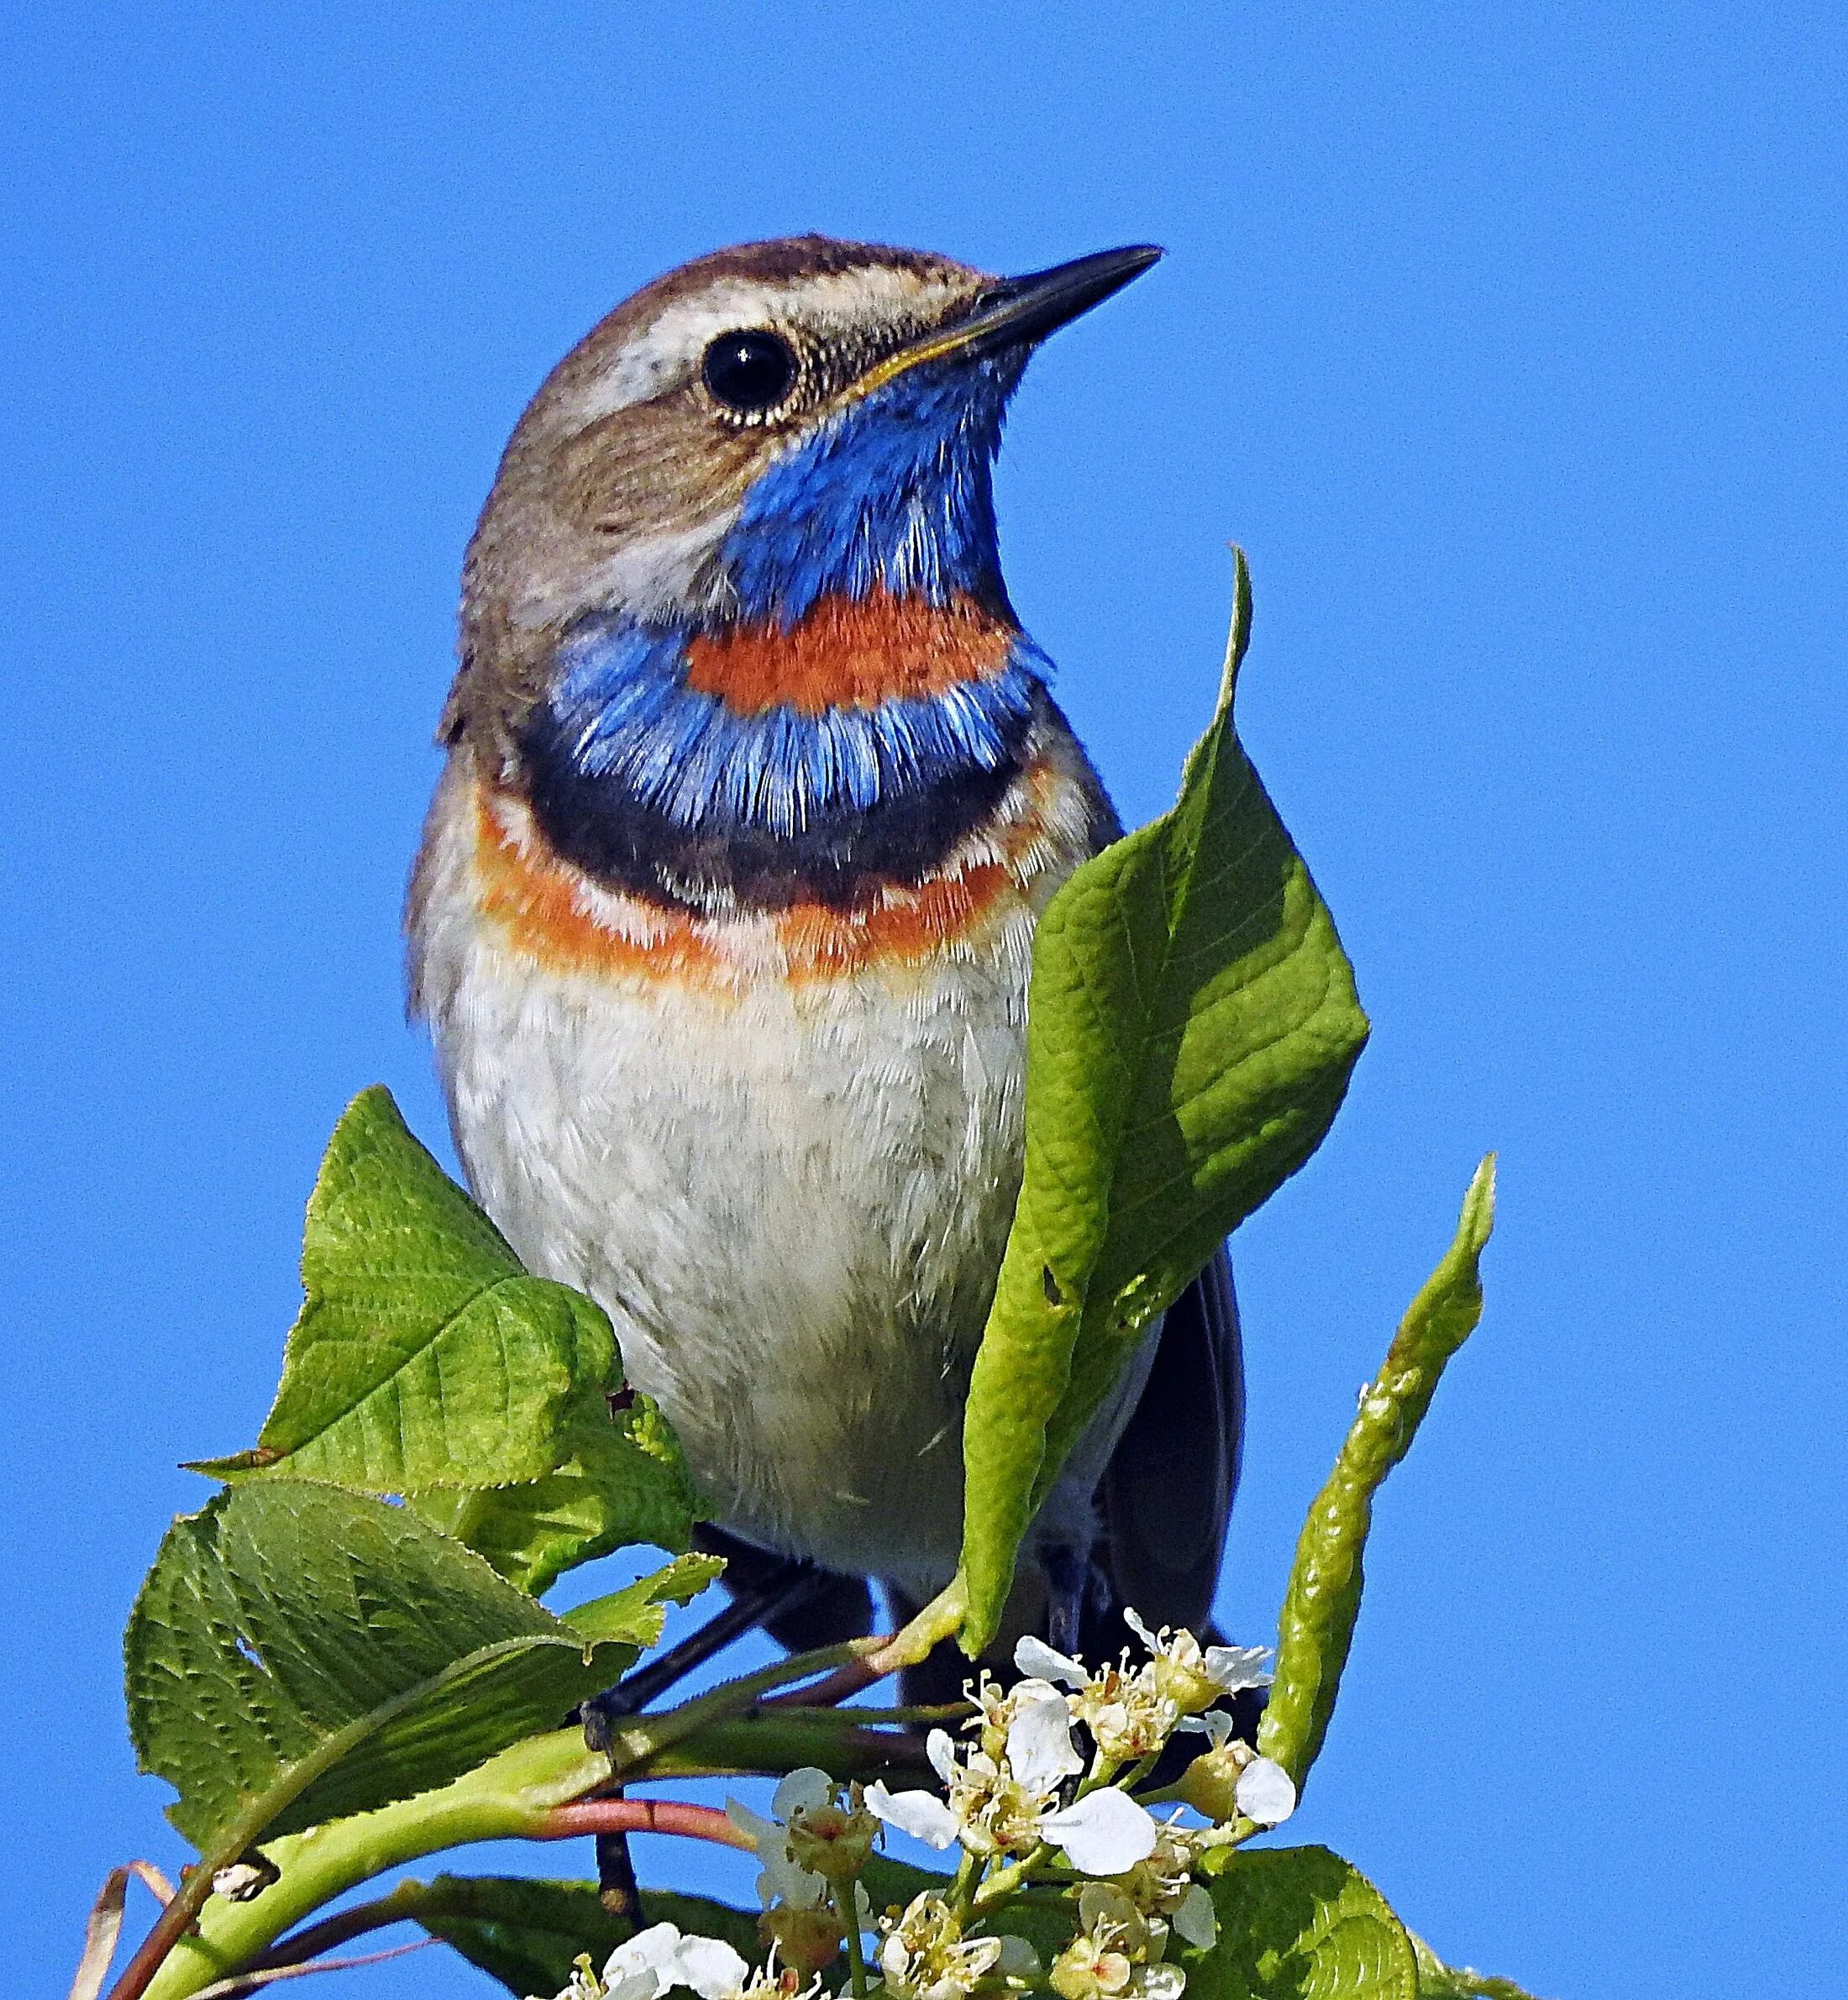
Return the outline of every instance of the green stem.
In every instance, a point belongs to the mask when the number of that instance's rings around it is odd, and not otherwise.
[[[733,1717],[753,1708],[761,1696],[775,1688],[814,1677],[832,1668],[864,1659],[887,1642],[882,1640],[862,1640],[787,1658],[759,1672],[727,1682],[675,1709],[659,1714],[646,1713],[612,1727],[609,1753],[617,1777],[627,1780],[654,1756],[714,1722]]]
[[[240,1970],[329,1900],[386,1871],[444,1850],[495,1838],[558,1839],[593,1829],[576,1801],[608,1784],[613,1773],[610,1757],[587,1750],[580,1730],[566,1729],[517,1745],[451,1784],[383,1808],[263,1844],[280,1877],[247,1903],[210,1897],[208,1878],[197,1890],[197,1933],[163,1946],[144,1988],[150,2000],[183,2000]],[[617,1744],[624,1778],[785,1771],[807,1762],[831,1762],[844,1775],[875,1775],[916,1766],[924,1752],[911,1737],[860,1728],[850,1710],[751,1712],[755,1690],[816,1671],[812,1655],[807,1663],[785,1663],[691,1704],[706,1720],[689,1723],[685,1709],[625,1724]],[[599,1801],[596,1811],[622,1817],[630,1829],[691,1833],[717,1839],[698,1808],[660,1807],[648,1800]]]
[[[885,1771],[912,1761],[906,1740],[862,1728],[851,1713],[801,1709],[750,1715],[763,1693],[864,1657],[884,1642],[862,1640],[797,1656],[726,1683],[665,1714],[635,1717],[615,1730],[608,1753],[587,1750],[581,1730],[559,1730],[513,1746],[449,1785],[382,1808],[261,1844],[281,1877],[245,1903],[213,1896],[212,1874],[261,1840],[261,1824],[234,1825],[223,1845],[190,1874],[112,1991],[110,2000],[185,2000],[242,1969],[286,1930],[334,1898],[385,1870],[448,1848],[495,1839],[559,1837],[565,1823],[547,1823],[554,1808],[612,1782],[685,1769],[785,1770],[824,1750],[857,1772]]]
[[[507,1750],[448,1786],[381,1808],[265,1843],[265,1854],[279,1868],[278,1878],[247,1903],[210,1898],[199,1911],[197,1933],[180,1938],[144,1987],[150,2000],[185,2000],[243,1969],[287,1930],[335,1897],[388,1869],[444,1849],[493,1839],[532,1837],[552,1810],[608,1780],[609,1759],[586,1750],[580,1730],[567,1730],[534,1738]]]
[[[974,1853],[966,1849],[961,1854],[951,1892],[951,1904],[959,1923],[966,1921],[970,1915],[979,1887],[982,1863]]]
[[[407,1877],[383,1897],[351,1908],[284,1937],[274,1948],[265,1951],[249,1968],[253,1971],[303,1964],[370,1932],[417,1918],[432,1899],[428,1884]]]
[[[1025,1883],[1050,1858],[1053,1850],[1043,1842],[1020,1860],[996,1871],[982,1883],[974,1897],[974,1908],[978,1914],[988,1909]]]
[[[832,1894],[836,1912],[844,1930],[852,1991],[857,2000],[865,2000],[868,1988],[858,1903],[853,1882],[833,1884]]]
[[[840,1779],[868,1779],[929,1767],[923,1744],[913,1735],[859,1727],[855,1711],[761,1709],[709,1723],[693,1735],[675,1740],[624,1770],[625,1782],[785,1772],[806,1765],[819,1766]]]

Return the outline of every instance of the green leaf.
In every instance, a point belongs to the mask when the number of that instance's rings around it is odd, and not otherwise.
[[[438,1876],[417,1899],[411,1913],[430,1934],[449,1945],[474,1966],[519,1996],[551,1995],[568,1986],[575,1959],[585,1953],[600,1971],[609,1953],[633,1933],[634,1926],[604,1908],[596,1885],[590,1882]]]
[[[451,1945],[471,1963],[519,1996],[554,1993],[567,1985],[576,1956],[587,1953],[596,1969],[635,1927],[604,1908],[594,1882],[501,1877],[438,1877],[417,1897],[410,1912],[429,1933]],[[753,1962],[764,1956],[754,1915],[707,1898],[649,1888],[643,1892],[644,1922],[673,1922],[685,1933],[722,1939]]]
[[[1408,1933],[1416,1958],[1419,2000],[1536,2000],[1535,1997],[1507,1979],[1446,1966],[1417,1934]]]
[[[169,1816],[204,1852],[252,1842],[388,1803],[444,1783],[526,1735],[558,1727],[575,1702],[614,1682],[636,1656],[636,1645],[606,1642],[620,1614],[586,1606],[585,1631],[562,1622],[497,1575],[487,1563],[397,1507],[335,1488],[290,1480],[238,1485],[171,1529],[131,1614],[125,1644],[129,1723],[142,1768],[171,1782],[180,1795]]]
[[[1037,930],[1029,1004],[1024,1180],[971,1390],[965,1421],[964,1644],[973,1652],[993,1637],[1025,1529],[1063,1460],[1152,1322],[1198,1273],[1227,1233],[1309,1158],[1331,1122],[1368,1031],[1348,964],[1329,913],[1236,738],[1231,707],[1250,622],[1249,579],[1239,554],[1233,627],[1215,717],[1189,758],[1176,806],[1080,868],[1051,902]]]
[[[621,1589],[561,1614],[562,1621],[587,1643],[600,1644],[610,1639],[626,1640],[646,1650],[659,1641],[667,1604],[688,1604],[723,1572],[725,1559],[701,1553],[685,1554]]]
[[[195,1467],[227,1479],[262,1470],[396,1493],[537,1480],[559,1463],[556,1439],[568,1405],[610,1378],[615,1343],[601,1310],[569,1288],[528,1276],[485,1215],[409,1132],[387,1090],[375,1086],[357,1097],[336,1126],[308,1206],[302,1268],[306,1300],[288,1339],[281,1384],[255,1451]]]
[[[620,1411],[609,1406],[616,1344],[601,1310],[569,1288],[528,1276],[483,1214],[409,1133],[387,1091],[375,1087],[357,1097],[336,1128],[309,1205],[302,1266],[307,1299],[288,1341],[281,1385],[256,1450],[193,1467],[232,1481],[261,1476],[312,1478],[407,1498],[423,1518],[483,1555],[519,1588],[537,1595],[570,1567],[638,1541],[684,1550],[701,1509],[677,1441],[654,1403],[634,1395]]]
[[[1310,1510],[1298,1542],[1280,1619],[1275,1676],[1259,1729],[1259,1749],[1286,1768],[1300,1788],[1321,1746],[1352,1639],[1364,1582],[1363,1552],[1371,1523],[1373,1494],[1410,1448],[1446,1363],[1477,1325],[1483,1305],[1478,1262],[1494,1226],[1494,1155],[1484,1157],[1470,1183],[1453,1243],[1408,1308],[1375,1380],[1366,1388],[1331,1473]]]
[[[421,1514],[485,1556],[501,1572],[528,1593],[540,1594],[567,1568],[641,1541],[675,1551],[688,1546],[694,1522],[702,1517],[699,1499],[674,1435],[652,1400],[637,1394],[627,1408],[612,1412],[601,1390],[579,1399],[561,1423],[552,1448],[560,1456],[556,1468],[538,1480],[486,1490],[418,1495],[411,1502]]]
[[[1234,1853],[1224,1871],[1208,1884],[1221,1929],[1217,1943],[1207,1952],[1184,1951],[1189,2000],[1417,2000],[1420,1989],[1413,1947],[1406,1932],[1373,1885],[1328,1849],[1312,1846]]]

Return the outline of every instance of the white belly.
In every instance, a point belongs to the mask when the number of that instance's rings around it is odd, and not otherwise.
[[[1025,994],[1032,922],[1053,880],[999,911],[979,935],[922,963],[800,984],[769,974],[718,991],[664,978],[623,979],[543,963],[480,910],[466,814],[454,793],[438,806],[412,911],[416,997],[433,1031],[458,1147],[475,1192],[530,1269],[586,1290],[612,1315],[629,1381],[662,1402],[718,1519],[763,1545],[926,1591],[953,1572],[961,1520],[961,1405],[1016,1194],[1021,1163]]]
[[[735,1002],[675,992],[643,997],[509,965],[480,952],[438,1037],[458,1145],[478,1195],[530,1268],[588,1291],[612,1316],[629,1380],[661,1401],[719,1514],[752,1539],[839,1567],[935,1583],[953,1566],[959,1516],[960,1409],[1019,1181],[1023,1010],[1018,983],[1005,968],[959,969],[902,1001],[867,983],[801,995],[764,987]]]

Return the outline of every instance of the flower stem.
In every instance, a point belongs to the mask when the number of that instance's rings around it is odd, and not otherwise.
[[[855,1886],[852,1882],[833,1885],[832,1898],[837,1916],[844,1930],[852,1991],[857,2000],[865,2000],[868,1987]]]
[[[1043,1842],[1021,1859],[995,1871],[977,1890],[974,1898],[974,1908],[978,1913],[988,1909],[1026,1882],[1049,1858],[1053,1850]]]

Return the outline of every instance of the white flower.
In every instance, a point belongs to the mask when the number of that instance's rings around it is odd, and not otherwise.
[[[1199,1712],[1221,1696],[1268,1685],[1272,1677],[1263,1665],[1268,1656],[1268,1648],[1212,1646],[1202,1650],[1194,1635],[1184,1630],[1152,1631],[1133,1609],[1125,1609],[1125,1620],[1152,1655],[1147,1672],[1155,1688],[1185,1713]]]
[[[1078,1659],[1059,1653],[1037,1637],[1028,1635],[1018,1640],[1014,1655],[1015,1663],[1023,1674],[1076,1689],[1082,1687],[1089,1677],[1087,1671]]]
[[[1012,1692],[1014,1713],[1006,1734],[1006,1759],[1014,1780],[1030,1792],[1043,1795],[1054,1792],[1064,1778],[1079,1773],[1084,1766],[1072,1741],[1067,1698],[1045,1682],[1030,1680],[1021,1682]]]
[[[880,1781],[868,1786],[864,1797],[866,1808],[884,1822],[941,1851],[957,1840],[960,1822],[947,1803],[923,1789],[911,1789],[894,1794]]]
[[[827,1901],[829,1887],[825,1877],[800,1866],[790,1850],[786,1819],[797,1810],[827,1805],[832,1799],[835,1781],[817,1767],[802,1767],[782,1778],[771,1802],[774,1818],[767,1819],[734,1798],[727,1801],[726,1817],[749,1839],[758,1856],[761,1871],[756,1886],[761,1905],[767,1909],[776,1903],[798,1908],[817,1908]]]
[[[906,1909],[882,1919],[877,1959],[887,1992],[900,2000],[961,2000],[980,1987],[999,1982],[1016,1990],[1038,1980],[1041,1970],[1037,1955],[1026,1940],[1011,1936],[965,1939],[956,1915],[942,1898],[926,1892],[915,1898]]]
[[[1061,1811],[1057,1795],[1063,1781],[1081,1772],[1084,1764],[1073,1743],[1067,1698],[1044,1681],[1027,1680],[1011,1691],[1004,1753],[1000,1760],[979,1749],[960,1757],[948,1733],[934,1730],[927,1740],[927,1755],[949,1793],[948,1812],[956,1823],[956,1837],[974,1854],[1026,1853],[1044,1840],[1063,1848],[1076,1867],[1087,1873],[1121,1873],[1147,1857],[1154,1849],[1158,1829],[1147,1811],[1120,1791],[1100,1788]],[[927,1823],[923,1813],[909,1805],[920,1824]],[[869,1797],[869,1809],[882,1811]]]
[[[706,2000],[726,2000],[742,1988],[749,1970],[746,1961],[732,1946],[720,1940],[682,1934],[674,1924],[664,1922],[644,1929],[617,1946],[606,1963],[602,1976],[607,2000],[656,2000],[672,1987],[686,1986]]]
[[[1161,1963],[1168,1934],[1167,1925],[1149,1920],[1119,1887],[1095,1882],[1084,1884],[1079,1895],[1080,1934],[1054,1960],[1048,1982],[1062,2000],[1177,2000],[1186,1982],[1182,1969]]]
[[[1261,1826],[1272,1827],[1281,1824],[1294,1813],[1297,1798],[1296,1787],[1286,1770],[1268,1757],[1257,1756],[1247,1766],[1237,1781],[1235,1796],[1238,1810]]]
[[[1038,1822],[1042,1838],[1064,1850],[1074,1867],[1087,1876],[1111,1876],[1124,1873],[1153,1853],[1160,1830],[1149,1812],[1121,1791],[1104,1787],[1084,1796],[1069,1808],[1045,1815]]]

